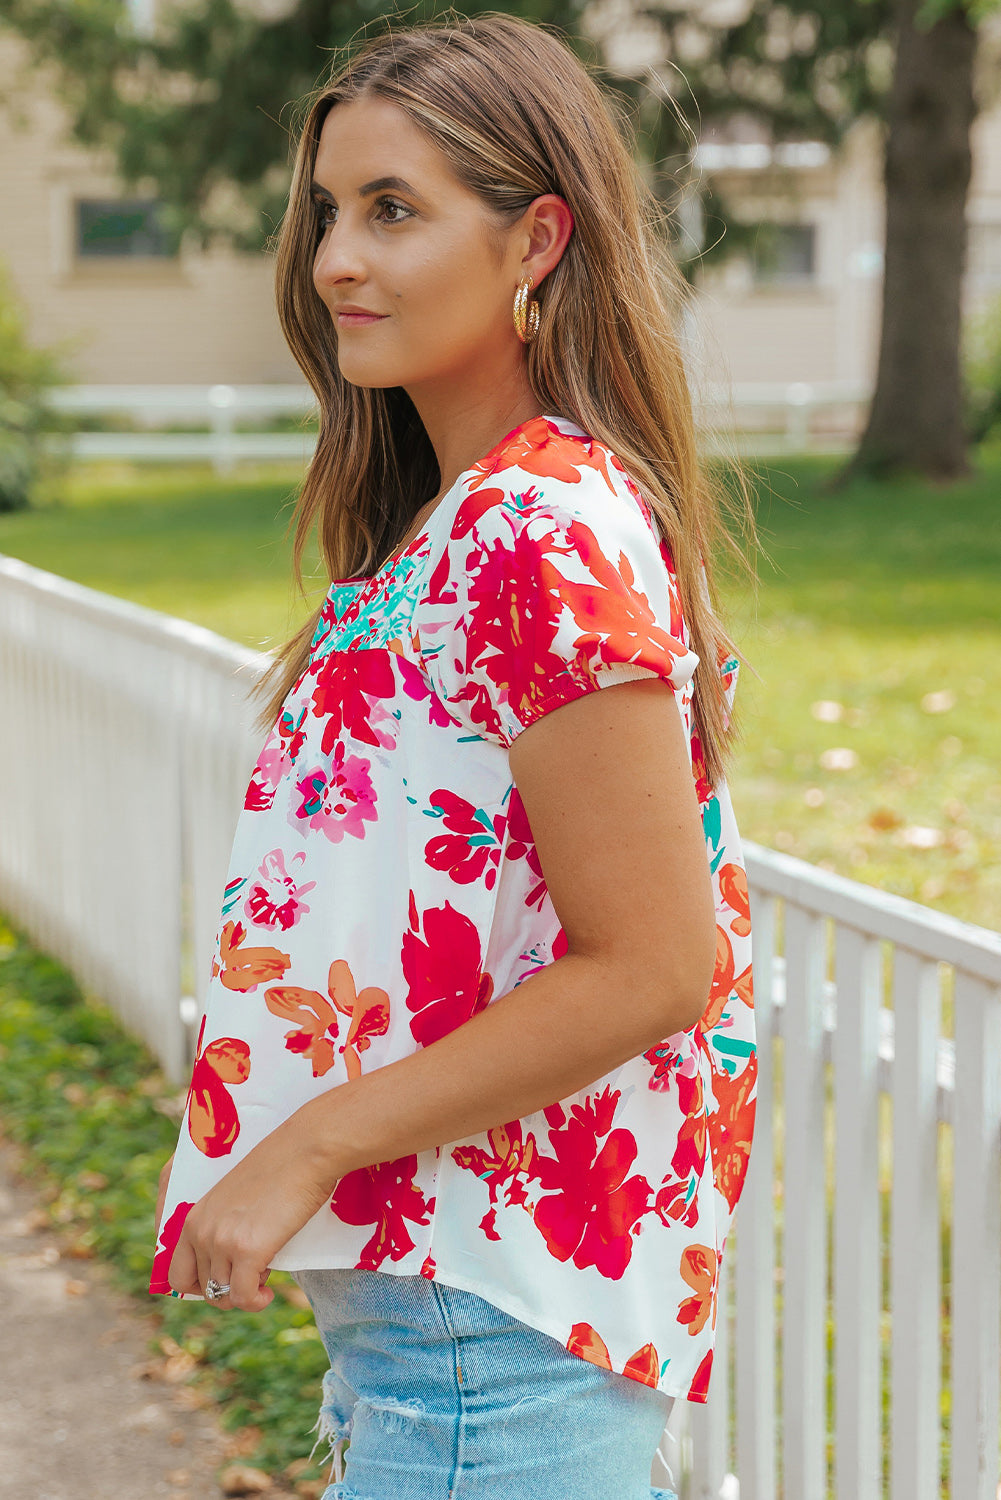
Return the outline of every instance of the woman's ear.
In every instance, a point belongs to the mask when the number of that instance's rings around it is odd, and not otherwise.
[[[523,274],[532,275],[536,288],[559,262],[574,229],[574,217],[566,201],[556,194],[545,194],[534,200],[527,211],[525,226],[529,235],[529,252],[522,261]]]

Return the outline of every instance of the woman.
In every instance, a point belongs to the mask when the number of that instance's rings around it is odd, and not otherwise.
[[[303,128],[276,266],[282,328],[321,405],[320,440],[299,500],[295,566],[314,523],[332,580],[323,605],[279,653],[265,680],[264,742],[237,829],[185,1118],[162,1184],[152,1290],[254,1311],[270,1303],[269,1269],[290,1270],[309,1298],[330,1357],[319,1426],[348,1466],[325,1500],[645,1498],[655,1449],[675,1398],[707,1399],[721,1254],[751,1148],[755,1071],[746,885],[723,770],[736,665],[703,573],[716,536],[718,503],[694,457],[692,417],[671,309],[678,283],[652,229],[652,209],[608,101],[565,43],[535,24],[491,14],[386,33],[369,41],[317,96]]]

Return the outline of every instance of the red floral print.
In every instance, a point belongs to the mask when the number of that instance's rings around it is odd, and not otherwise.
[[[753,978],[750,962],[739,976],[735,976],[735,963],[731,937],[723,927],[717,925],[717,947],[715,968],[710,990],[709,1001],[700,1023],[705,1032],[718,1025],[731,995],[735,994],[749,1009],[753,1002]]]
[[[731,1212],[735,1209],[746,1175],[753,1135],[756,1107],[757,1056],[752,1052],[742,1073],[732,1077],[724,1070],[713,1070],[712,1088],[719,1107],[708,1115],[707,1121],[716,1187],[725,1199]]]
[[[499,1190],[506,1187],[506,1203],[529,1207],[520,1174],[533,1175],[532,1167],[536,1152],[536,1142],[531,1134],[523,1141],[521,1120],[517,1120],[491,1129],[487,1132],[490,1150],[486,1151],[474,1145],[454,1148],[451,1157],[462,1167],[472,1171],[487,1184],[491,1206],[480,1221],[480,1227],[489,1239],[500,1240],[495,1224]]]
[[[631,1229],[650,1207],[651,1186],[640,1174],[625,1177],[637,1154],[637,1144],[630,1130],[610,1128],[620,1093],[607,1087],[601,1093],[571,1107],[569,1122],[548,1132],[555,1157],[536,1155],[531,1173],[545,1189],[556,1189],[538,1200],[533,1220],[544,1236],[550,1253],[558,1260],[572,1259],[579,1269],[593,1265],[601,1275],[617,1280],[623,1276],[632,1252]],[[599,1150],[598,1137],[608,1137]]]
[[[651,1342],[635,1352],[625,1364],[622,1374],[654,1388],[658,1385],[660,1371],[659,1362],[656,1348]]]
[[[675,1074],[680,1109],[684,1112],[684,1118],[677,1136],[677,1144],[671,1159],[672,1170],[680,1177],[686,1177],[690,1174],[700,1178],[705,1166],[707,1143],[706,1115],[702,1079],[698,1071],[691,1077],[679,1072]]]
[[[430,725],[439,728],[454,726],[454,721],[439,697],[434,691],[429,681],[419,667],[402,657],[399,663],[400,682],[403,693],[411,700],[426,704]],[[418,635],[414,642],[413,648],[418,654],[421,648]]]
[[[314,991],[294,986],[268,988],[264,997],[268,1010],[281,1019],[294,1023],[293,1028],[285,1033],[285,1045],[287,1050],[307,1057],[311,1061],[313,1077],[324,1076],[334,1064],[335,1056],[334,1042],[338,1034],[338,1021],[334,1008],[325,997]]]
[[[524,904],[541,910],[548,891],[529,822],[517,787],[512,785],[508,813],[506,858],[513,860],[524,858],[536,879],[525,893]]]
[[[468,582],[469,609],[466,627],[466,661],[481,667],[481,673],[469,672],[457,698],[466,707],[472,724],[494,737],[503,731],[498,701],[510,694],[510,684],[518,684],[522,701],[535,690],[541,700],[552,679],[566,670],[566,663],[552,650],[556,625],[550,600],[542,595],[537,586],[538,544],[519,531],[513,543],[500,538],[479,548],[475,572]]]
[[[220,1157],[230,1153],[240,1131],[240,1124],[236,1105],[226,1086],[244,1083],[250,1074],[250,1050],[247,1042],[231,1037],[225,1037],[215,1040],[202,1050],[207,1017],[202,1016],[192,1075],[186,1102],[189,1134],[196,1147],[208,1157]]]
[[[582,521],[574,521],[567,527],[565,544],[553,544],[540,563],[542,581],[549,595],[568,605],[581,632],[572,644],[579,651],[586,647],[589,660],[597,646],[599,659],[609,664],[628,662],[642,664],[676,660],[686,656],[689,648],[659,625],[648,598],[639,588],[627,555],[620,553],[617,566],[604,556],[594,532]],[[564,577],[552,559],[562,551],[581,558],[592,578],[585,584]]]
[[[294,1022],[294,1028],[284,1035],[287,1050],[309,1057],[312,1063],[314,1077],[324,1076],[335,1063],[334,1045],[340,1031],[336,1011],[352,1017],[347,1038],[338,1050],[344,1055],[348,1080],[361,1076],[360,1053],[369,1047],[373,1036],[384,1035],[389,1027],[389,998],[384,990],[370,986],[357,993],[350,966],[343,960],[335,960],[330,966],[328,977],[329,1000],[317,992],[297,987],[276,987],[264,992],[268,1010],[282,1019]]]
[[[719,868],[718,876],[720,893],[723,900],[736,914],[730,922],[731,933],[741,936],[747,936],[751,932],[749,898],[746,873],[742,866],[727,862]]]
[[[611,455],[599,442],[582,443],[553,428],[545,416],[538,416],[526,422],[473,467],[474,476],[468,488],[474,492],[486,478],[504,468],[516,466],[523,472],[539,477],[553,478],[563,483],[577,485],[582,481],[582,469],[592,469],[603,477],[610,491],[615,492],[607,468]]]
[[[168,1294],[172,1291],[168,1278],[169,1268],[186,1218],[194,1204],[190,1202],[180,1202],[176,1207],[168,1219],[161,1225],[157,1248],[152,1265],[150,1290],[157,1293]]]
[[[434,790],[429,800],[429,806],[440,810],[444,826],[450,832],[433,836],[425,846],[425,861],[431,868],[447,871],[454,882],[461,884],[469,884],[482,879],[486,889],[492,889],[496,881],[506,820],[502,812],[491,817],[482,809],[444,788]]]
[[[348,1080],[359,1077],[362,1071],[360,1054],[369,1048],[373,1037],[385,1035],[389,1029],[390,1003],[388,993],[372,985],[357,993],[351,970],[346,961],[338,960],[331,964],[328,981],[329,992],[335,1006],[343,1014],[351,1017],[348,1033],[341,1050],[344,1054]]]
[[[679,1305],[678,1322],[687,1325],[689,1334],[694,1336],[700,1333],[711,1312],[713,1328],[715,1327],[718,1265],[716,1252],[707,1246],[695,1244],[687,1246],[682,1255],[680,1268],[682,1277],[693,1290],[694,1295],[686,1299]]]
[[[370,762],[361,756],[346,753],[343,743],[338,740],[327,765],[315,765],[303,773],[295,782],[299,800],[294,815],[308,824],[311,829],[321,831],[332,843],[338,843],[347,833],[360,840],[365,837],[365,823],[377,820],[376,793],[370,776]]]
[[[713,1349],[710,1348],[701,1361],[695,1375],[692,1380],[686,1399],[692,1402],[706,1403],[708,1396],[709,1384],[713,1361]]]
[[[654,1202],[654,1209],[660,1220],[667,1226],[672,1222],[680,1223],[692,1228],[697,1225],[699,1217],[699,1202],[697,1184],[693,1193],[690,1187],[691,1179],[683,1180],[666,1176],[657,1192]]]
[[[288,708],[283,708],[279,715],[277,730],[284,744],[284,752],[289,762],[294,762],[307,737],[306,731],[303,726],[308,711],[306,704],[301,704],[294,712]]]
[[[607,1346],[601,1337],[588,1322],[575,1323],[566,1344],[568,1350],[609,1371],[613,1368]],[[621,1373],[642,1383],[656,1388],[660,1372],[659,1361],[655,1345],[648,1343],[633,1354],[626,1362]]]
[[[291,928],[310,910],[303,897],[315,888],[317,882],[309,881],[298,885],[286,867],[282,849],[274,849],[267,854],[259,867],[256,879],[246,899],[245,912],[251,921],[264,926],[279,926],[284,930]],[[305,851],[299,851],[292,857],[291,864],[300,864],[306,860]]]
[[[586,1322],[579,1322],[574,1324],[566,1344],[569,1351],[603,1368],[611,1370],[612,1366],[607,1346],[591,1325]]]
[[[371,724],[371,699],[394,697],[396,681],[392,665],[386,653],[381,651],[357,651],[348,653],[331,653],[324,658],[312,695],[312,714],[324,721],[320,750],[328,756],[337,739],[346,731],[356,742],[376,746],[382,742]]]
[[[213,960],[212,973],[225,988],[243,993],[251,991],[264,982],[282,977],[291,963],[291,956],[272,947],[242,947],[248,933],[240,922],[229,921],[222,928],[219,940],[219,958]]]
[[[408,988],[406,1003],[411,1011],[417,1012],[410,1024],[411,1034],[420,1045],[426,1046],[450,1032],[488,1005],[493,992],[492,977],[482,969],[479,935],[471,920],[446,901],[442,907],[427,910],[420,919],[412,891],[410,897],[410,929],[403,934],[402,965]]]
[[[259,756],[251,776],[244,798],[244,808],[249,811],[263,811],[271,808],[286,764],[286,758],[273,733],[268,739]]]
[[[414,1242],[406,1226],[407,1220],[419,1225],[427,1224],[434,1205],[434,1198],[426,1199],[413,1181],[418,1165],[416,1153],[406,1157],[352,1171],[340,1179],[329,1203],[333,1213],[345,1223],[355,1225],[375,1224],[374,1232],[363,1248],[356,1269],[378,1270],[386,1257],[397,1262],[414,1249]]]

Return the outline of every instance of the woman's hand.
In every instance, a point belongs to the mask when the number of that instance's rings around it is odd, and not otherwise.
[[[210,1300],[212,1307],[262,1311],[276,1295],[266,1285],[271,1259],[306,1222],[327,1202],[338,1179],[321,1166],[309,1140],[303,1111],[299,1111],[251,1150],[189,1211],[169,1266],[168,1279],[175,1291],[202,1295],[209,1278],[232,1288],[227,1296]]]
[[[170,1174],[175,1153],[174,1152],[162,1168],[159,1175],[159,1183],[155,1217],[155,1231],[154,1238],[158,1239],[164,1205],[168,1188]]]

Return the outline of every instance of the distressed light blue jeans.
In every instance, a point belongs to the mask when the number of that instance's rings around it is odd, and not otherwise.
[[[310,1303],[331,1364],[323,1379],[318,1442],[327,1441],[333,1455],[332,1478],[321,1500],[676,1500],[675,1491],[651,1486],[651,1467],[675,1398],[571,1354],[558,1340],[519,1321],[475,1294],[421,1277],[350,1269],[293,1272]]]

